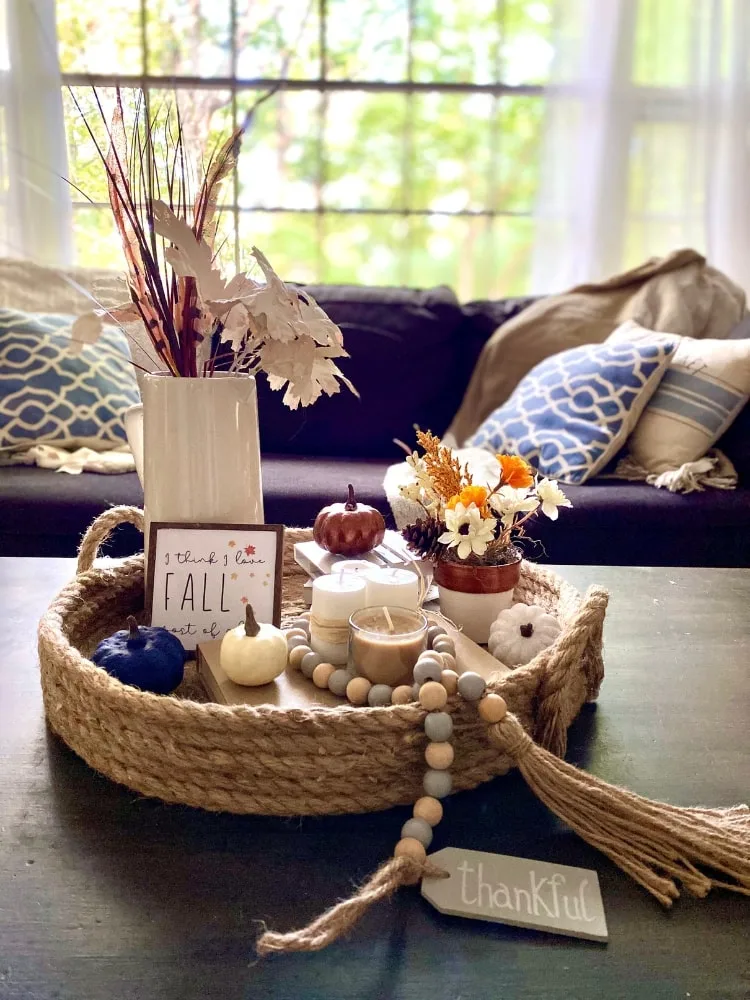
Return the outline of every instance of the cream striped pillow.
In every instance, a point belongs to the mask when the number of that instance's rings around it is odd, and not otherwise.
[[[658,388],[649,401],[627,443],[629,453],[635,461],[650,473],[657,474],[678,468],[685,463],[699,460],[730,426],[750,397],[750,339],[730,340],[681,338]],[[631,321],[619,328],[610,339],[637,340],[639,336],[659,337],[664,335],[646,329]]]

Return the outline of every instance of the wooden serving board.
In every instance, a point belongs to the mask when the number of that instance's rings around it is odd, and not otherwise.
[[[196,659],[198,675],[213,701],[220,704],[231,705],[245,704],[250,706],[271,705],[286,709],[308,709],[315,706],[340,707],[345,700],[317,687],[299,671],[288,669],[271,683],[255,687],[244,686],[233,683],[222,669],[219,660],[221,640],[198,644]],[[484,648],[478,645],[466,636],[447,625],[437,615],[426,610],[427,617],[433,622],[444,626],[455,643],[458,672],[473,671],[488,679],[494,674],[510,672],[508,668],[497,660]]]

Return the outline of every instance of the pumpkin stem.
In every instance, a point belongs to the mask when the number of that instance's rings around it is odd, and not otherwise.
[[[145,645],[145,637],[141,635],[139,627],[136,618],[130,614],[126,619],[126,623],[128,627],[128,636],[126,641],[128,646],[141,645]]]
[[[249,637],[254,637],[258,635],[260,628],[255,617],[253,609],[250,603],[247,603],[245,610],[245,624],[244,622],[245,635]]]
[[[529,638],[533,635],[534,629],[533,623],[529,622],[520,626],[520,631],[521,635],[525,638]]]
[[[354,488],[352,484],[348,484],[348,499],[345,505],[345,510],[351,511],[356,510],[357,504],[355,498]]]

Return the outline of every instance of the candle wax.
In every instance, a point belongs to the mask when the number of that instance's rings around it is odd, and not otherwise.
[[[416,611],[419,605],[419,581],[417,575],[409,570],[400,568],[380,568],[376,567],[369,570],[365,575],[367,586],[367,607],[383,606],[407,608]]]
[[[420,654],[427,646],[426,631],[427,625],[425,617],[420,613],[390,605],[388,609],[393,628],[392,632],[382,607],[368,607],[352,616],[350,644],[350,661],[358,673],[366,677],[374,684],[387,684],[393,686],[412,683],[413,668]]]
[[[348,622],[351,615],[366,605],[366,585],[364,579],[354,574],[334,574],[314,579],[312,590],[310,641],[311,648],[327,662],[337,665],[346,664],[348,656]]]

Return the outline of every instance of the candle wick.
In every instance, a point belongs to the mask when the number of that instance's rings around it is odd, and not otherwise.
[[[384,606],[382,610],[386,619],[389,633],[394,633],[395,630],[391,616],[387,607]]]

